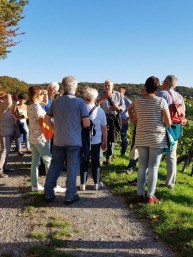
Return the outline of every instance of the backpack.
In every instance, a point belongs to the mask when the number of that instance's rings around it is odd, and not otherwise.
[[[169,109],[172,123],[175,124],[182,124],[183,126],[186,125],[187,121],[186,117],[185,116],[185,111],[182,105],[183,104],[178,104],[178,103],[174,101],[173,95],[168,91],[171,96],[172,100],[172,104],[169,105]]]

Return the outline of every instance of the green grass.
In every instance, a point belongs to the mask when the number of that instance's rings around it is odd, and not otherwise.
[[[50,217],[50,219],[48,223],[47,224],[48,227],[65,227],[65,228],[69,227],[70,223],[66,220],[65,219],[63,220],[60,219],[59,221],[56,217]]]
[[[129,160],[128,158],[119,158],[120,149],[118,147],[115,151],[115,157],[111,166],[102,166],[102,181],[109,186],[114,194],[123,196],[128,204],[128,207],[134,209],[140,218],[141,218],[146,222],[150,224],[154,231],[158,234],[161,239],[173,247],[174,251],[178,253],[180,257],[193,257],[193,177],[190,176],[190,168],[188,168],[186,173],[177,172],[177,182],[174,190],[163,187],[159,187],[159,183],[164,183],[166,175],[165,161],[162,162],[159,169],[159,177],[157,185],[156,195],[160,200],[160,204],[146,205],[148,204],[137,205],[136,200],[136,187],[130,186],[127,181],[132,180],[137,177],[137,172],[133,172],[131,175],[127,175],[124,171],[125,170]],[[178,169],[180,172],[181,168],[179,165]]]
[[[44,241],[46,239],[47,235],[48,234],[41,232],[37,232],[35,231],[33,232],[28,236],[34,239],[36,239],[40,241]]]

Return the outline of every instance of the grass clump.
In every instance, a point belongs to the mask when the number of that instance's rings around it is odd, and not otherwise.
[[[51,217],[50,220],[47,225],[49,227],[65,227],[65,228],[69,227],[70,223],[66,220],[59,220],[55,217]]]
[[[34,239],[36,239],[40,241],[44,241],[47,237],[47,234],[42,232],[38,232],[34,231],[35,232],[32,232],[29,236]]]

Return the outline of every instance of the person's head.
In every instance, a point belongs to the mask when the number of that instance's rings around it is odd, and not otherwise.
[[[126,91],[124,86],[120,86],[118,89],[119,93],[120,91],[121,96],[124,96],[125,95],[125,91]]]
[[[43,100],[44,94],[43,90],[41,86],[30,86],[28,90],[28,94],[30,103],[32,103],[37,100],[40,102],[44,101]]]
[[[75,77],[71,76],[66,76],[68,77],[64,77],[62,81],[62,85],[64,92],[69,93],[75,94],[75,93],[77,89],[78,83]]]
[[[145,90],[148,94],[155,93],[158,89],[160,85],[160,82],[158,78],[153,76],[152,76],[148,78],[145,83],[144,88]]]
[[[24,93],[20,93],[19,95],[18,93],[18,101],[21,103],[25,102],[26,98]]]
[[[14,92],[13,91],[12,96],[13,101],[17,102],[18,100],[18,92]]]
[[[59,87],[60,87],[58,83],[57,82],[53,82],[49,84],[47,88],[48,92],[48,96],[51,97],[58,93]]]
[[[110,80],[106,80],[104,84],[104,89],[107,93],[109,91],[112,92],[113,91],[114,85],[112,81]]]
[[[88,89],[87,87],[84,91],[84,98],[87,103],[94,102],[95,102],[97,97],[98,97],[98,91],[96,89],[88,87]]]
[[[169,89],[175,89],[177,85],[177,81],[178,79],[173,75],[170,75],[166,76],[166,77],[163,82],[162,87],[163,91],[165,88],[166,90]]]

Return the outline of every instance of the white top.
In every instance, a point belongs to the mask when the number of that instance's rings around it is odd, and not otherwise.
[[[91,144],[98,144],[102,142],[102,131],[101,126],[103,126],[107,125],[106,116],[103,109],[98,106],[92,113],[89,118],[93,123],[95,126],[96,134],[91,139]],[[93,104],[87,104],[88,113],[95,105]]]
[[[135,111],[136,111],[138,121],[137,122],[137,127],[135,143],[136,146],[142,146],[156,148],[163,148],[167,147],[166,132],[166,128],[163,121],[162,112],[166,107],[167,109],[167,104],[166,100],[160,97],[154,96],[152,97],[142,97],[141,99],[137,99],[134,104]]]
[[[43,109],[40,104],[35,104],[35,103],[33,104],[28,106],[27,108],[27,112],[29,120],[29,142],[33,144],[37,144],[43,142],[47,141],[46,140],[41,130],[40,126],[38,122],[38,118],[39,119],[45,116],[46,112]]]
[[[18,105],[17,108],[17,110],[19,115],[24,115],[26,117],[27,115],[27,110],[20,109]],[[28,120],[25,119],[27,118],[22,118],[21,117],[20,122],[24,123]]]

